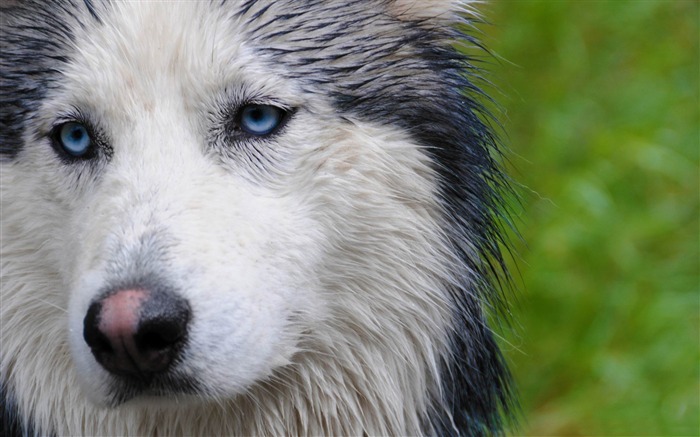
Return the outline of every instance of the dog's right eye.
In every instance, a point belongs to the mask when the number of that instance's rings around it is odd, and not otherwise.
[[[287,111],[281,108],[272,105],[250,104],[242,107],[238,116],[238,124],[241,129],[247,133],[256,136],[266,136],[278,130],[284,123],[287,117]]]
[[[93,144],[93,140],[88,129],[84,124],[77,122],[68,122],[55,127],[53,137],[55,142],[64,152],[73,157],[85,157],[91,149]]]

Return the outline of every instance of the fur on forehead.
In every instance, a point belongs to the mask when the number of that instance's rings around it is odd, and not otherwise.
[[[473,0],[392,0],[389,6],[390,10],[399,18],[403,19],[436,20],[442,22],[450,22],[457,20],[457,15],[464,12],[471,11],[467,4],[473,2]]]

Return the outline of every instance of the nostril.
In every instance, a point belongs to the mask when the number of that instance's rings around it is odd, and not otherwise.
[[[190,316],[190,310],[187,301],[171,293],[155,292],[144,304],[141,311],[136,339],[137,347],[143,351],[156,351],[176,346],[182,341],[186,335]]]
[[[98,331],[90,340],[86,340],[89,346],[93,352],[100,353],[104,352],[108,353],[114,351],[109,341],[105,335]]]
[[[102,307],[101,302],[95,302],[90,306],[84,321],[84,325],[83,336],[86,342],[93,352],[93,353],[110,352],[113,350],[109,340],[99,328],[99,317]]]
[[[184,337],[185,331],[185,325],[179,320],[150,320],[140,326],[136,338],[136,343],[138,348],[143,351],[151,350],[158,351],[169,348],[180,341]]]

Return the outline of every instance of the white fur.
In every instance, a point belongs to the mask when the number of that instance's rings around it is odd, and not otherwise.
[[[235,19],[211,13],[203,2],[117,3],[107,25],[80,34],[63,83],[47,97],[27,138],[24,159],[2,166],[2,287],[1,372],[11,384],[21,413],[43,431],[54,430],[60,435],[177,435],[414,434],[421,432],[421,416],[428,407],[427,391],[438,377],[439,358],[445,354],[451,306],[440,284],[450,280],[448,255],[440,228],[435,176],[426,156],[404,133],[375,122],[340,123],[329,102],[303,93],[299,84],[280,77],[265,59],[256,58],[236,31]],[[110,269],[123,273],[131,268],[129,257],[146,244],[168,253],[162,274],[192,304],[192,329],[180,368],[206,382],[207,395],[139,398],[116,407],[108,406],[110,375],[97,364],[82,337],[82,320],[92,299],[111,278]],[[232,160],[218,161],[207,148],[211,109],[232,93],[244,96],[267,96],[300,109],[271,147],[273,175]],[[34,139],[71,107],[87,108],[112,141],[114,157],[97,171],[79,171],[58,161],[45,139]],[[438,7],[432,4],[420,14],[434,14]]]

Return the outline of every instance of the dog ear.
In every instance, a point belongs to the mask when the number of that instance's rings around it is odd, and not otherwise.
[[[393,15],[401,19],[410,20],[424,20],[442,22],[452,22],[458,19],[459,15],[465,13],[475,14],[469,4],[478,1],[462,0],[390,0],[389,7]]]

